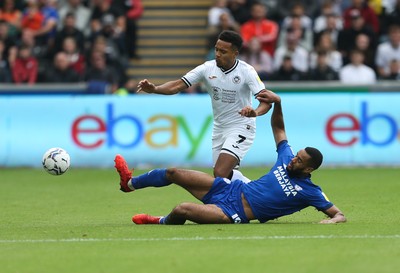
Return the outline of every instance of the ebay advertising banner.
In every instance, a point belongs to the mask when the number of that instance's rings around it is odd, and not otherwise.
[[[161,166],[212,166],[211,145],[212,115],[209,95],[176,95],[172,96],[150,95],[134,95],[124,97],[108,96],[0,96],[0,167],[23,166],[40,167],[42,154],[50,147],[62,147],[70,153],[72,167],[112,167],[115,154],[121,153],[132,166],[156,165]],[[281,95],[288,139],[295,152],[307,146],[318,147],[324,153],[324,165],[400,165],[400,136],[399,132],[400,120],[400,94],[392,93],[361,94],[353,93],[290,94],[286,93]],[[260,165],[271,165],[276,159],[275,145],[270,126],[271,112],[257,119],[257,135],[253,146],[243,161],[241,166]]]

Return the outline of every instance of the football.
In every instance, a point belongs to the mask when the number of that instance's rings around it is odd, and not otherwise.
[[[70,165],[70,157],[69,155],[64,149],[60,148],[51,148],[45,152],[42,159],[42,163],[43,167],[49,174],[56,175],[61,175],[63,174],[69,169]]]

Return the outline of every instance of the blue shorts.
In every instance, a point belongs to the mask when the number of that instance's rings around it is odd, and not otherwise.
[[[249,223],[249,222],[245,214],[241,198],[243,182],[239,180],[231,181],[228,179],[217,177],[214,182],[209,192],[203,197],[202,202],[205,204],[213,204],[221,208],[224,213],[231,219],[232,223]]]

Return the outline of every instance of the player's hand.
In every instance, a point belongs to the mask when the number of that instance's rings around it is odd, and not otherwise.
[[[273,103],[278,102],[278,104],[281,100],[279,96],[275,93],[269,90],[264,90],[257,94],[256,99],[260,101],[261,102],[269,103]]]
[[[257,115],[257,114],[253,108],[249,106],[247,106],[245,107],[239,111],[239,113],[241,116],[248,117],[256,117]]]
[[[146,79],[139,81],[137,88],[137,93],[142,92],[150,93],[154,93],[156,86],[152,83],[150,82]]]
[[[331,219],[326,219],[322,220],[318,223],[323,224],[334,224],[337,222],[335,220]]]

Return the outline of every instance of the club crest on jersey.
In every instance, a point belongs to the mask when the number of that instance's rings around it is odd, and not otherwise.
[[[232,83],[239,84],[241,82],[241,78],[239,76],[235,76],[232,81],[234,82]]]
[[[212,87],[213,92],[213,96],[214,100],[220,100],[220,96],[219,92],[221,91],[220,88],[216,87]]]

